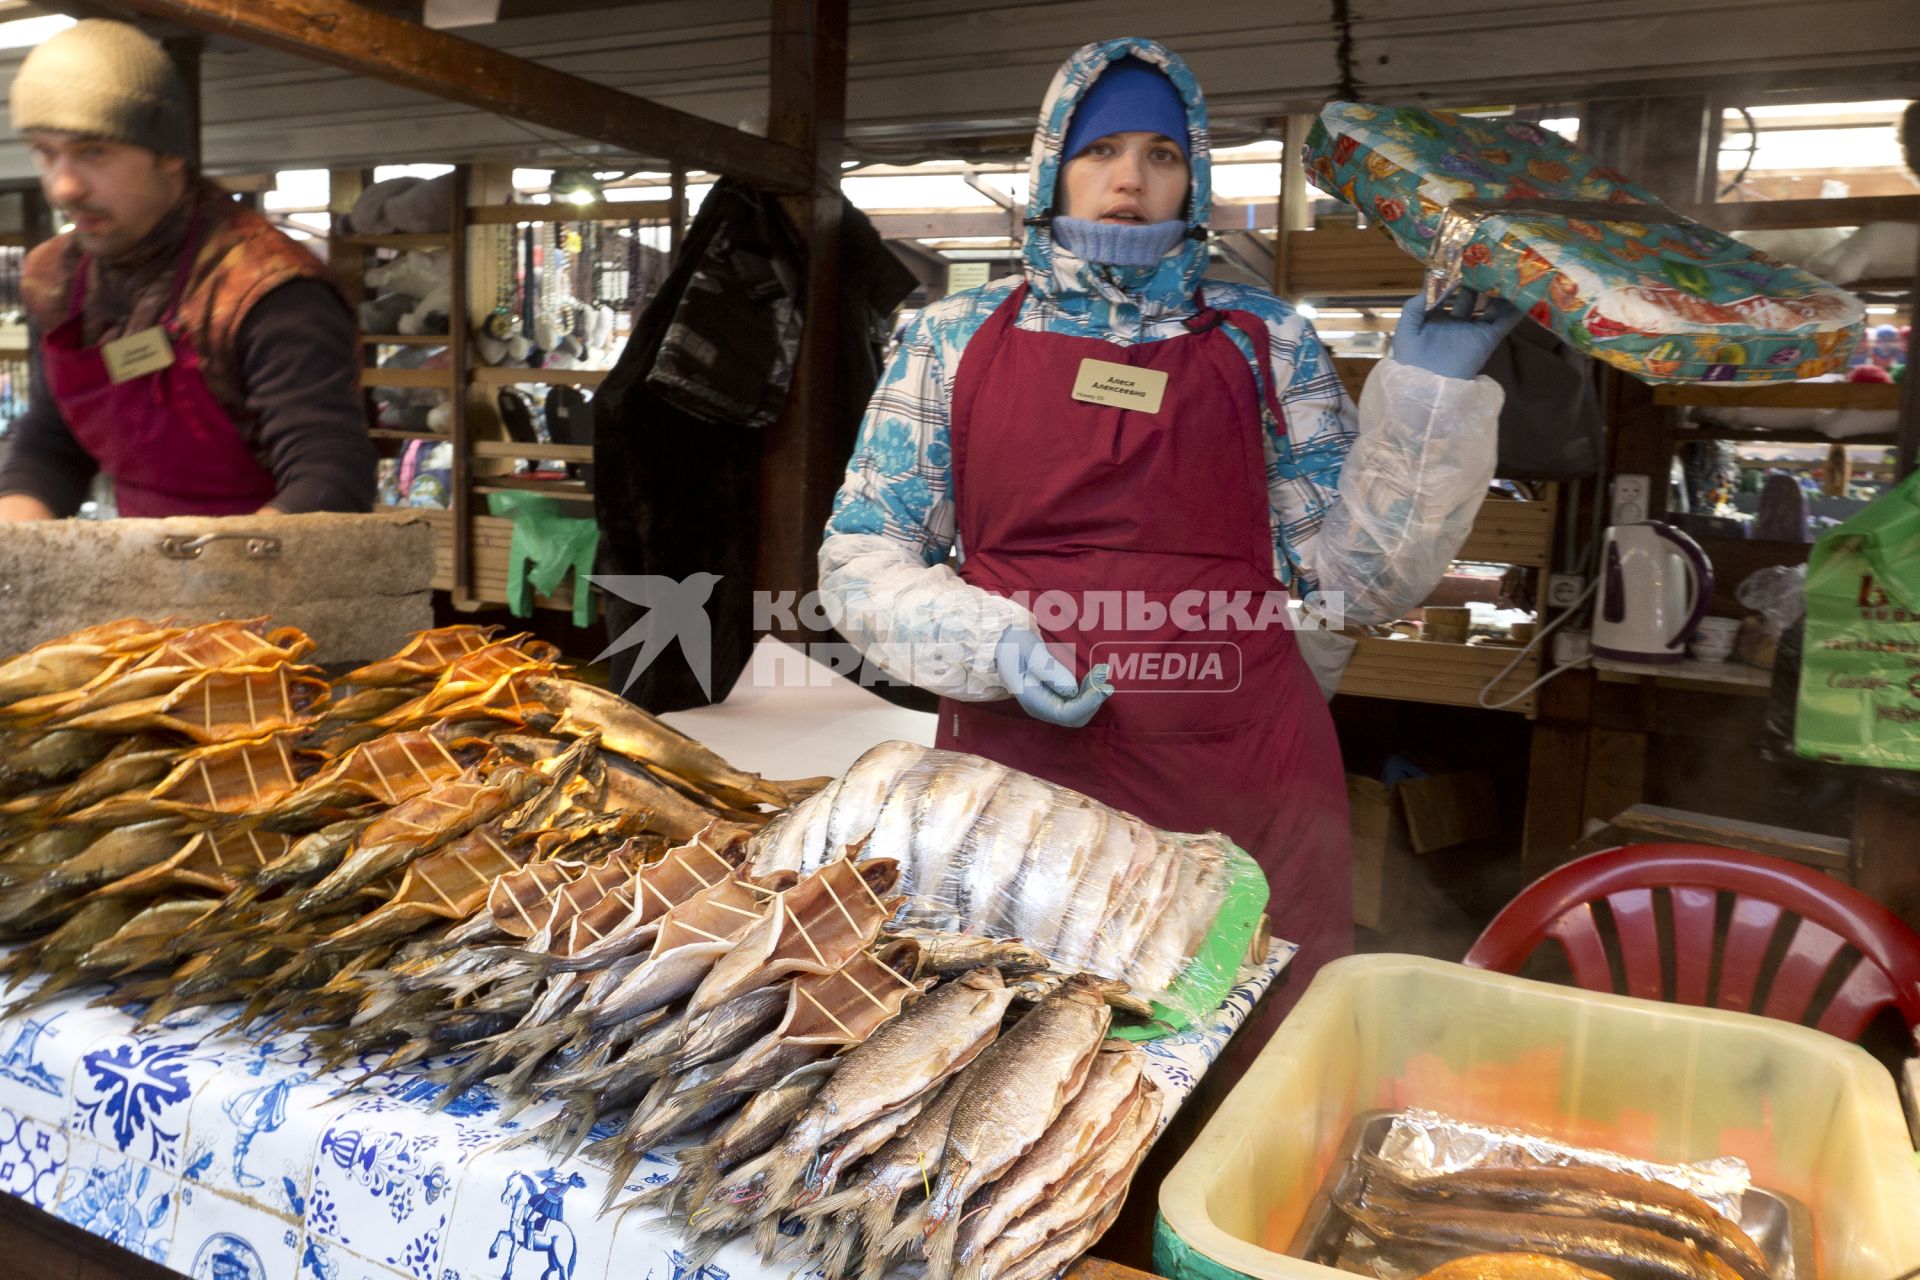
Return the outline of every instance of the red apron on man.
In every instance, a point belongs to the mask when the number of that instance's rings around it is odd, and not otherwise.
[[[107,343],[89,347],[84,340],[84,315],[91,261],[83,255],[74,271],[67,318],[41,338],[40,357],[49,388],[75,440],[98,461],[101,471],[113,480],[121,516],[154,517],[185,514],[232,515],[254,512],[274,499],[276,478],[255,457],[207,384],[196,349],[183,333],[178,314],[199,239],[197,211],[173,279],[172,295],[157,325],[169,361],[162,368],[116,381],[106,356]]]

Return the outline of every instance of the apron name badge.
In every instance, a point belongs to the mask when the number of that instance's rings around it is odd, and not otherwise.
[[[1075,400],[1139,411],[1148,414],[1157,413],[1162,405],[1168,380],[1167,372],[1088,358],[1081,361],[1071,394]]]
[[[166,368],[174,362],[173,348],[165,328],[156,326],[107,342],[101,349],[110,379],[116,385]]]

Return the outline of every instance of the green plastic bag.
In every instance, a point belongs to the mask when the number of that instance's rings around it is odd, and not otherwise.
[[[1269,889],[1265,873],[1242,849],[1228,844],[1228,885],[1213,923],[1193,958],[1175,979],[1169,990],[1154,1002],[1151,1021],[1141,1025],[1113,1028],[1109,1034],[1118,1039],[1145,1041],[1180,1032],[1213,1014],[1233,988],[1269,899]]]
[[[1888,768],[1920,769],[1920,473],[1916,473],[1822,536],[1813,549],[1806,579],[1806,635],[1797,709],[1796,748],[1799,755],[1828,762]]]

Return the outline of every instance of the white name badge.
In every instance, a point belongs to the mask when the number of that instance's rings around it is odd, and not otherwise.
[[[102,353],[110,379],[116,385],[166,368],[175,361],[171,342],[164,327],[155,326],[103,344]]]
[[[1082,360],[1072,391],[1072,398],[1080,401],[1130,409],[1149,414],[1157,413],[1162,404],[1168,380],[1166,372],[1088,358]]]

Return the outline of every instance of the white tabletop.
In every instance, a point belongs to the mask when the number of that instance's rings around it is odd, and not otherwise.
[[[749,664],[724,700],[712,706],[665,714],[662,719],[713,749],[735,766],[776,780],[842,774],[864,751],[883,740],[894,739],[932,746],[936,716],[896,706],[782,641],[764,636],[756,646]]]

